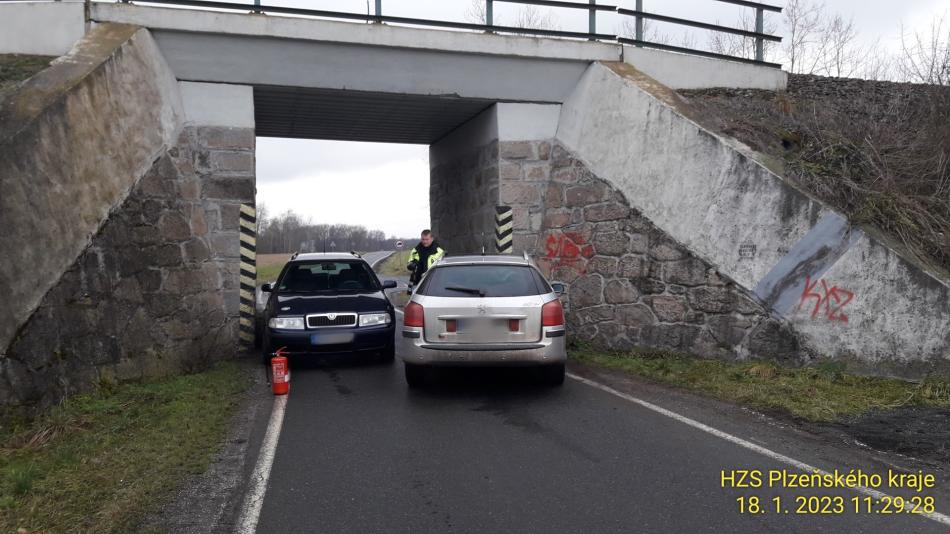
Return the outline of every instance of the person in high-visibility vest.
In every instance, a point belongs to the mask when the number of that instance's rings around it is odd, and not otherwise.
[[[439,259],[445,255],[445,251],[440,247],[433,234],[430,229],[426,229],[421,232],[421,238],[420,243],[413,248],[410,253],[407,269],[411,271],[410,280],[410,284],[415,285],[420,281],[424,273]]]

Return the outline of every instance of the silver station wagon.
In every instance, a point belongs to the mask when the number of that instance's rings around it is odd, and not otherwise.
[[[563,309],[558,294],[528,259],[514,256],[448,256],[429,269],[404,309],[403,341],[400,353],[405,365],[406,380],[411,388],[424,384],[429,368],[437,366],[535,366],[542,380],[549,385],[563,384],[566,358],[566,333]],[[561,292],[562,285],[554,284]]]

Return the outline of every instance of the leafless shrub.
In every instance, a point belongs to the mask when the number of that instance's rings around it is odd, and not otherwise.
[[[539,29],[556,30],[560,29],[556,19],[550,12],[541,10],[532,5],[525,5],[516,13],[515,18],[511,23],[505,23],[500,16],[493,14],[493,25],[527,29]],[[487,8],[485,0],[472,0],[465,18],[470,22],[478,24],[487,24]]]
[[[642,21],[642,40],[660,44],[673,44],[674,40],[670,35],[661,31],[658,25],[651,20],[643,18]],[[633,17],[625,16],[617,29],[617,34],[621,36],[633,39],[636,38],[636,19]]]
[[[942,85],[950,85],[950,22],[946,21],[947,13],[935,18],[931,21],[931,27],[926,31],[909,34],[902,27],[901,34],[901,52],[896,65],[897,72],[901,79],[914,82]]]
[[[751,59],[755,58],[755,39],[727,33],[712,32],[707,40],[710,51],[731,56]],[[749,31],[755,31],[755,17],[749,11],[738,18],[735,28]],[[771,18],[764,21],[763,33],[776,35],[777,25]],[[776,43],[769,41],[763,41],[764,56],[770,56]],[[725,25],[718,21],[717,24]]]

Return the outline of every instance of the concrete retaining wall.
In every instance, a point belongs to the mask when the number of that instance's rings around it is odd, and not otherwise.
[[[847,359],[875,371],[918,376],[925,370],[948,367],[950,360],[950,288],[848,222],[834,211],[790,186],[745,146],[705,130],[684,114],[673,91],[625,64],[593,64],[563,107],[556,137],[594,173],[622,193],[633,208],[696,255],[757,298],[774,315],[793,327],[810,355]]]
[[[73,265],[116,205],[121,204],[133,185],[175,141],[181,121],[181,104],[176,82],[147,31],[124,25],[103,25],[96,28],[71,51],[30,80],[3,102],[0,114],[0,225],[4,230],[0,235],[0,292],[7,302],[0,309],[0,354],[5,353],[12,338],[67,269]]]

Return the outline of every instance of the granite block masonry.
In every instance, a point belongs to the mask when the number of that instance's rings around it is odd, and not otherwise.
[[[102,383],[161,376],[201,368],[210,361],[232,357],[238,347],[239,288],[239,216],[241,202],[254,202],[254,130],[187,126],[182,131],[175,146],[159,157],[134,187],[125,202],[115,208],[91,244],[51,290],[13,342],[3,363],[0,404],[46,404]]]
[[[610,349],[627,350],[640,346],[727,359],[754,357],[772,358],[797,365],[811,358],[787,325],[772,317],[755,297],[696,256],[629,206],[624,195],[596,176],[556,140],[499,143],[500,201],[514,208],[515,252],[529,251],[547,277],[568,284],[566,299],[569,326],[575,337]]]

